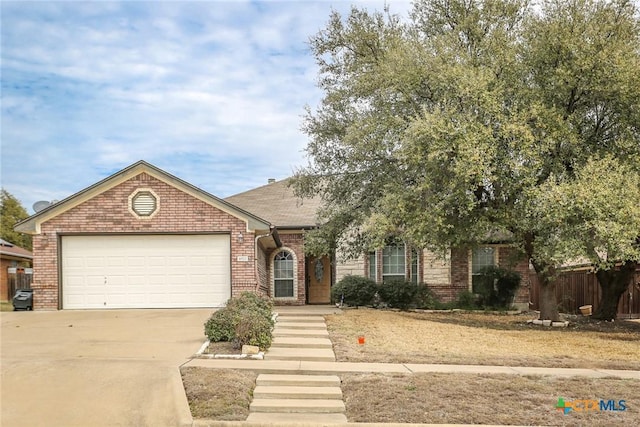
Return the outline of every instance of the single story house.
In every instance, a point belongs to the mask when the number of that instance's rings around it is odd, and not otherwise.
[[[0,238],[0,301],[9,301],[13,297],[10,282],[12,278],[16,278],[16,274],[21,274],[30,273],[33,257],[31,251],[15,245]]]
[[[391,275],[426,283],[446,300],[455,297],[460,290],[471,290],[475,272],[483,265],[511,263],[511,250],[505,245],[496,244],[473,250],[455,249],[441,259],[426,251],[417,251],[400,243],[386,247],[355,260],[344,262],[334,256],[311,257],[304,254],[304,236],[307,230],[317,227],[318,199],[300,199],[295,197],[286,180],[275,182],[223,199],[208,193],[144,161],[140,161],[39,212],[15,225],[15,230],[33,235],[34,293],[34,309],[182,308],[222,306],[226,300],[244,291],[254,291],[271,296],[278,305],[330,304],[330,286],[348,274],[366,275],[380,281]],[[519,261],[513,268],[527,274],[524,285],[528,285],[528,264]],[[528,303],[528,293],[518,297],[520,302]]]

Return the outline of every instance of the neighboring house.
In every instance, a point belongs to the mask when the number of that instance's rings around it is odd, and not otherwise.
[[[275,182],[222,200],[144,161],[140,161],[89,187],[37,213],[16,225],[15,230],[33,235],[34,289],[34,309],[162,308],[215,307],[223,305],[227,299],[244,291],[256,291],[273,297],[276,303],[295,305],[329,303],[331,285],[346,274],[369,275],[379,281],[389,275],[402,276],[414,281],[425,282],[446,299],[454,298],[460,290],[471,290],[475,269],[488,263],[506,263],[511,252],[505,245],[493,245],[479,251],[477,256],[467,250],[454,250],[442,261],[426,251],[413,251],[401,244],[383,248],[358,261],[340,262],[329,256],[314,257],[306,256],[303,248],[305,231],[317,227],[318,199],[301,199],[294,196],[287,180]],[[526,263],[518,266],[519,271],[528,271]]]
[[[13,297],[9,279],[16,279],[17,274],[25,274],[25,267],[29,273],[33,257],[31,252],[4,240],[0,239],[0,301],[9,301]]]

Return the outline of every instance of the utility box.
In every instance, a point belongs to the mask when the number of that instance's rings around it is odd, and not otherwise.
[[[14,310],[33,310],[33,289],[20,289],[16,291],[16,292],[13,298],[13,302]]]

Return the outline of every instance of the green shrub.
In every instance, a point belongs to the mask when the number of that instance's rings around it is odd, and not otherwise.
[[[354,276],[350,275],[345,277],[333,286],[331,292],[332,299],[337,302],[342,302],[345,304],[352,306],[365,306],[372,305],[378,289],[376,284],[373,280],[360,276]]]
[[[230,341],[234,338],[235,332],[235,327],[238,321],[238,312],[237,312],[226,307],[220,309],[213,313],[204,325],[205,328],[204,333],[210,341],[214,342],[225,341]]]
[[[466,290],[458,294],[456,299],[451,306],[452,308],[456,308],[468,310],[471,310],[479,308],[478,301],[478,297],[470,291]]]
[[[476,289],[479,295],[479,304],[486,308],[493,308],[504,309],[510,306],[516,291],[520,284],[521,280],[521,276],[516,272],[502,268],[493,266],[482,268],[478,279]]]
[[[425,309],[437,309],[441,308],[442,304],[440,300],[436,294],[425,284],[419,284],[416,291],[415,302],[416,308]]]
[[[256,345],[264,350],[270,346],[272,336],[271,332],[274,325],[272,318],[272,301],[268,298],[260,296],[250,292],[245,292],[236,298],[230,299],[225,307],[213,313],[204,325],[204,333],[211,342],[227,341],[233,342],[238,348],[245,344]]]
[[[271,319],[273,304],[272,300],[267,297],[261,296],[252,292],[243,292],[239,296],[228,301],[226,307],[238,312],[247,311],[260,313],[263,316]]]
[[[378,290],[381,300],[390,307],[405,310],[412,306],[417,306],[418,285],[409,281],[398,279],[393,279],[384,282],[380,285]]]
[[[233,339],[234,348],[240,348],[245,344],[257,346],[262,350],[266,350],[270,347],[272,340],[272,324],[269,317],[269,319],[258,313],[254,312],[244,312],[247,314],[240,318],[235,328],[235,336]]]

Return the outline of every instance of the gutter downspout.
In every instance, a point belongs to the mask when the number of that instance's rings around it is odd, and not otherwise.
[[[256,287],[255,292],[259,294],[260,288],[259,276],[258,261],[258,243],[259,239],[273,235],[277,246],[280,247],[281,243],[279,237],[277,236],[277,232],[275,226],[270,226],[270,232],[268,233],[259,235],[255,237],[254,244],[254,272],[256,279]]]

